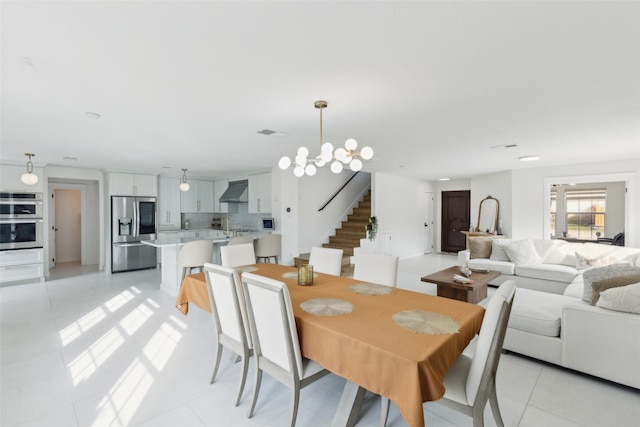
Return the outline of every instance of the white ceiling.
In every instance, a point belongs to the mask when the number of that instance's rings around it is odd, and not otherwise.
[[[443,177],[458,179],[503,170],[640,157],[640,2],[377,2],[115,1],[57,2],[1,1],[1,160],[25,163],[24,152],[34,152],[36,165],[50,164],[180,174],[180,168],[189,168],[189,175],[216,177],[274,167],[281,155],[293,155],[299,145],[306,145],[314,154],[319,148],[319,111],[313,107],[315,100],[326,99],[330,105],[324,112],[324,138],[338,145],[350,136],[375,149],[375,159],[364,166],[366,171],[384,171],[431,180]],[[517,157],[534,153],[543,157],[536,163],[520,163]],[[256,133],[265,128],[288,134],[282,139]],[[516,143],[516,148],[497,150],[489,147]],[[86,118],[85,112],[100,113],[101,119]]]

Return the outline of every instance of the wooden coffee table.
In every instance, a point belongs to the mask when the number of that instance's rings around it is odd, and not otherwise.
[[[433,283],[437,285],[437,295],[444,297],[472,303],[477,303],[487,297],[487,283],[501,275],[501,273],[496,271],[490,271],[486,273],[473,272],[470,277],[474,282],[470,284],[464,284],[453,281],[453,274],[462,275],[459,266],[454,266],[421,278],[421,281]]]

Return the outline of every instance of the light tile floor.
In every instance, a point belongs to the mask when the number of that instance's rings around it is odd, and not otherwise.
[[[265,376],[255,414],[251,419],[246,418],[252,387],[249,381],[240,405],[233,407],[240,365],[232,363],[230,354],[224,355],[216,383],[209,385],[213,347],[212,320],[209,314],[194,306],[187,317],[174,308],[175,299],[159,291],[159,271],[153,270],[109,275],[91,268],[59,265],[47,282],[0,287],[1,345],[0,426],[146,426],[285,426],[288,418],[289,393],[286,388]],[[512,354],[504,354],[501,359],[497,379],[498,394],[506,426],[637,426],[640,419],[640,393],[635,390]],[[345,382],[341,378],[330,375],[302,390],[297,426],[329,426]],[[420,277],[456,263],[456,256],[435,254],[400,261],[398,286],[435,295],[435,286],[421,283]],[[423,405],[428,426],[472,426],[471,419],[447,409],[435,401]],[[379,425],[380,399],[370,394],[366,400],[359,426]],[[392,404],[388,426],[405,426],[404,421]],[[495,425],[488,407],[485,416],[487,426]]]

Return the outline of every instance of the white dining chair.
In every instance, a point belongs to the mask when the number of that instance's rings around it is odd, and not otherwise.
[[[178,264],[182,269],[181,284],[187,274],[191,274],[193,269],[198,268],[201,272],[205,263],[208,263],[212,261],[213,251],[213,243],[209,240],[198,240],[194,241],[188,242],[183,245],[178,254]]]
[[[216,336],[216,343],[214,368],[210,383],[214,383],[219,366],[223,347],[227,348],[236,354],[241,356],[242,368],[239,389],[234,406],[239,404],[245,386],[249,363],[249,358],[252,353],[253,346],[250,332],[244,295],[238,273],[232,269],[213,264],[207,262],[204,266],[205,276]]]
[[[315,272],[316,272],[340,276],[342,263],[343,253],[342,249],[319,247],[312,247],[309,260],[309,264],[313,266]]]
[[[398,256],[368,253],[355,255],[355,262],[353,278],[357,280],[393,287],[396,287],[397,282],[398,260]]]
[[[278,257],[281,251],[281,234],[268,234],[259,238],[256,243],[256,258],[258,262],[262,259],[269,263],[271,258],[274,258],[277,265],[278,261]]]
[[[222,266],[231,268],[248,265],[256,263],[255,251],[254,248],[253,243],[243,243],[245,244],[229,245],[220,247],[221,262]]]
[[[253,243],[254,239],[252,235],[242,235],[244,236],[239,236],[231,238],[228,243],[228,245],[237,245],[249,243]]]
[[[298,408],[300,390],[306,386],[330,373],[315,362],[302,356],[290,297],[287,286],[282,282],[250,273],[242,273],[242,285],[246,300],[251,333],[254,346],[254,354],[256,367],[255,374],[254,396],[247,417],[252,418],[259,393],[263,371],[281,383],[291,389],[290,412],[290,426],[295,427]]]
[[[495,378],[506,332],[507,326],[516,289],[515,280],[508,280],[500,285],[488,303],[473,355],[462,354],[448,371],[444,378],[445,394],[439,402],[452,409],[473,417],[473,427],[480,427],[484,425],[484,410],[488,399],[497,427],[504,427],[497,398]],[[383,405],[381,417],[382,425],[386,424],[389,406],[389,399],[383,398]]]

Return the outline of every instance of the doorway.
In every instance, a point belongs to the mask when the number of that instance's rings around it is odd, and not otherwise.
[[[466,249],[466,236],[460,232],[468,230],[470,222],[470,190],[464,190],[460,191],[442,191],[442,212],[441,235],[441,251],[454,253]]]
[[[54,267],[56,272],[64,268],[75,267],[64,274],[65,278],[79,267],[94,266],[90,269],[98,269],[100,233],[99,220],[98,183],[94,181],[66,180],[49,179],[48,192],[49,201],[48,206],[48,241],[45,245],[47,249],[47,263],[49,275],[51,278]]]
[[[54,212],[54,221],[52,224],[51,267],[55,267],[55,263],[81,263],[81,191],[77,189],[54,189],[52,196],[52,209]]]

